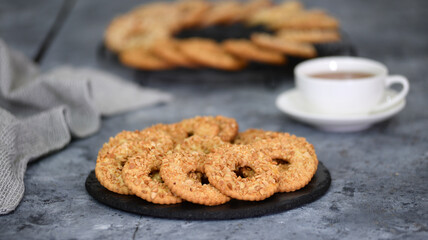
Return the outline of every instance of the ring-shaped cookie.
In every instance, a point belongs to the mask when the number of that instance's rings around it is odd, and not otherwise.
[[[161,168],[161,175],[164,176],[164,181],[171,190],[173,192],[182,198],[193,203],[211,206],[222,204],[230,200],[230,198],[222,193],[208,182],[205,183],[203,179],[204,169],[205,154],[197,152],[191,152],[179,151],[167,157],[164,162]]]
[[[223,141],[230,142],[233,140],[238,133],[239,128],[238,124],[235,119],[222,116],[218,116],[214,117],[210,116],[198,116],[196,117],[182,120],[178,125],[187,132],[188,136],[197,135],[201,136],[210,137],[219,136]]]
[[[223,48],[228,52],[234,55],[246,60],[277,65],[286,64],[286,57],[282,53],[268,49],[260,47],[253,43],[249,40],[243,39],[230,39],[222,42]]]
[[[130,190],[137,196],[149,202],[160,204],[172,204],[181,202],[182,200],[170,191],[170,190],[163,181],[159,171],[161,167],[163,158],[167,155],[164,152],[153,149],[147,149],[147,150],[130,158],[123,167],[122,173],[124,181]]]
[[[193,68],[197,66],[197,64],[196,64],[184,54],[183,54],[179,48],[179,45],[181,43],[177,40],[171,39],[167,39],[165,40],[159,41],[154,44],[152,48],[153,53],[168,62],[175,66]]]
[[[261,140],[265,140],[276,139],[281,138],[283,143],[289,143],[298,144],[305,147],[306,149],[317,162],[318,163],[317,156],[316,158],[315,150],[313,145],[306,141],[306,139],[302,137],[298,137],[294,135],[290,135],[289,133],[277,132],[271,131],[267,131],[260,129],[249,129],[245,131],[238,133],[234,141],[234,144],[243,145],[251,144]]]
[[[223,148],[217,149],[214,153],[207,155],[207,158],[205,162],[205,171],[210,183],[216,187],[221,192],[226,195],[240,200],[259,201],[269,197],[275,193],[278,187],[277,181],[278,175],[278,168],[272,163],[270,158],[264,153],[246,145],[234,145],[228,148]],[[244,177],[237,175],[236,171],[245,167],[250,167],[254,172],[254,176]]]
[[[189,58],[194,62],[203,66],[211,67],[229,71],[237,70],[241,69],[246,66],[246,61],[245,61],[234,56],[225,51],[218,43],[213,40],[201,38],[190,38],[182,41],[179,45],[181,52]]]
[[[169,135],[173,141],[174,147],[188,137],[188,133],[178,124],[176,123],[172,123],[174,124],[157,124],[145,129],[144,131],[163,131]]]
[[[176,147],[173,154],[169,155],[163,162],[161,169],[161,174],[165,182],[170,189],[181,198],[194,203],[211,206],[222,204],[230,200],[228,196],[224,195],[207,181],[203,182],[206,177],[204,168],[206,155],[218,148],[231,145],[228,143],[224,142],[218,137],[206,138],[195,135],[187,139],[181,144]]]
[[[243,145],[251,144],[252,143],[265,139],[271,139],[279,137],[282,133],[270,131],[266,131],[261,129],[247,129],[246,131],[238,133],[235,139],[234,140],[234,144]]]
[[[188,137],[195,135],[209,137],[213,137],[218,135],[220,131],[220,127],[219,126],[213,117],[209,116],[198,116],[193,118],[187,119],[185,119],[178,123],[181,128],[186,132],[187,132]]]
[[[181,0],[176,3],[176,7],[180,14],[181,14],[181,18],[180,19],[184,28],[188,28],[193,27],[199,24],[208,10],[211,8],[210,3],[202,0]]]
[[[95,169],[95,173],[97,178],[102,185],[109,190],[121,194],[133,194],[125,184],[122,177],[122,171],[123,167],[130,157],[139,154],[147,148],[150,149],[157,149],[165,152],[173,148],[173,143],[169,135],[168,135],[162,131],[146,130],[141,131],[136,131],[132,132],[128,131],[123,131],[113,138],[110,138],[109,142],[103,145],[103,146],[99,152]]]
[[[317,169],[318,161],[317,159],[313,157],[304,144],[300,144],[297,142],[292,142],[286,137],[279,137],[279,138],[267,140],[262,140],[251,144],[251,146],[267,155],[276,163],[279,173],[277,192],[292,192],[300,189],[307,185],[314,175]]]

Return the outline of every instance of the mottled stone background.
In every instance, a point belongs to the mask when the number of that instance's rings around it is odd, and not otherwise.
[[[304,1],[307,6],[324,8],[337,17],[361,56],[371,58],[385,63],[393,74],[401,74],[408,77],[411,85],[406,107],[400,114],[365,131],[354,133],[326,133],[290,119],[277,110],[274,104],[276,96],[283,91],[293,87],[292,76],[284,76],[275,90],[266,88],[261,81],[220,81],[159,81],[150,74],[144,75],[144,84],[162,89],[175,94],[175,100],[170,104],[152,107],[113,117],[105,118],[101,129],[97,134],[85,139],[76,139],[64,149],[41,158],[29,165],[25,178],[26,191],[22,202],[15,212],[0,218],[0,239],[252,239],[428,239],[428,112],[426,108],[428,101],[428,29],[426,25],[428,13],[428,1],[422,0],[403,1],[395,0],[363,1],[320,0],[316,1]],[[331,172],[333,181],[328,193],[318,201],[287,212],[258,218],[229,221],[185,221],[158,219],[135,215],[109,208],[96,202],[86,193],[84,185],[85,178],[95,165],[97,151],[108,138],[123,130],[140,129],[160,122],[169,123],[197,115],[214,115],[218,114],[236,118],[242,131],[248,128],[263,128],[268,130],[285,131],[305,137],[314,144],[319,158]],[[135,79],[134,72],[107,61],[97,59],[96,51],[102,39],[103,31],[113,16],[125,12],[138,3],[130,0],[122,1],[80,0],[76,5],[42,60],[41,67],[44,71],[63,64],[98,68],[110,71],[130,80]],[[12,1],[0,0],[0,36],[11,46],[31,57],[35,55],[61,6],[61,2],[50,0],[31,1],[17,0]]]

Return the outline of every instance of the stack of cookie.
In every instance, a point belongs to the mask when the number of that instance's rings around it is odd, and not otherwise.
[[[207,116],[188,119],[172,124],[158,124],[140,131],[124,131],[109,140],[99,151],[95,172],[97,178],[102,185],[109,190],[120,194],[133,194],[149,202],[160,204],[170,204],[179,203],[184,200],[194,203],[212,206],[222,204],[233,198],[241,200],[258,201],[265,199],[278,192],[291,192],[302,188],[309,183],[317,169],[318,161],[313,146],[304,139],[284,133],[275,132],[253,129],[238,133],[238,125],[235,119],[228,118],[221,116],[211,117]]]
[[[203,0],[181,0],[176,2],[158,2],[144,5],[136,8],[124,15],[115,18],[107,28],[105,36],[105,45],[112,51],[117,53],[121,62],[126,65],[134,68],[146,70],[159,70],[180,67],[192,68],[207,67],[225,70],[239,70],[245,67],[248,62],[252,61],[275,65],[281,65],[287,63],[286,56],[293,56],[303,58],[311,58],[318,55],[313,44],[340,41],[340,36],[338,32],[338,21],[334,18],[321,10],[305,10],[300,2],[287,1],[276,6],[268,0],[253,0],[246,3],[235,1],[221,1],[213,3]],[[213,40],[204,38],[177,39],[173,36],[184,29],[193,28],[201,28],[214,25],[224,25],[237,23],[238,21],[249,26],[262,25],[272,30],[275,34],[259,33],[253,33],[250,39],[230,39],[220,43]]]

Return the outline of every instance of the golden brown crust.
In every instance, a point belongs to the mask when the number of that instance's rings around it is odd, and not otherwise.
[[[310,43],[320,43],[333,42],[340,41],[340,34],[335,30],[320,30],[318,29],[304,30],[288,29],[284,29],[279,31],[275,34],[280,38],[289,41],[303,42]]]
[[[234,144],[241,145],[245,145],[249,144],[265,139],[272,139],[277,138],[282,134],[278,132],[268,131],[267,131],[260,129],[247,129],[246,131],[238,133],[234,141]]]
[[[202,20],[201,25],[204,26],[208,26],[220,24],[229,24],[237,21],[238,17],[241,12],[242,7],[241,3],[234,1],[221,1],[213,3],[212,7],[207,11]]]
[[[219,136],[223,141],[227,142],[231,142],[236,136],[238,134],[239,126],[235,119],[222,116],[219,115],[215,117],[211,116],[199,116],[192,118],[183,120],[177,124],[179,128],[183,129],[187,134],[187,136],[195,135],[209,137]]]
[[[216,121],[220,128],[218,135],[223,141],[227,142],[231,142],[235,138],[238,133],[239,129],[239,125],[235,119],[222,116],[221,117],[220,115],[215,117],[215,121]]]
[[[137,196],[147,201],[159,204],[172,204],[182,202],[181,198],[175,196],[163,182],[159,179],[152,177],[154,171],[159,173],[163,158],[165,158],[165,153],[160,152],[156,152],[156,150],[150,150],[142,154],[132,157],[128,160],[123,168],[123,179],[130,190]]]
[[[121,194],[133,194],[125,184],[122,177],[122,170],[124,165],[130,157],[141,154],[146,149],[150,149],[155,148],[164,151],[173,147],[171,137],[160,131],[137,131],[131,132],[127,131],[123,131],[113,138],[110,139],[108,143],[105,144],[99,152],[95,169],[96,176],[100,183],[109,190]]]
[[[294,1],[286,1],[281,4],[273,6],[268,8],[260,9],[262,10],[256,12],[251,16],[247,18],[248,24],[253,25],[264,25],[268,27],[272,27],[279,23],[286,21],[299,13],[303,10],[303,6],[300,2]]]
[[[157,124],[150,127],[145,130],[156,130],[163,131],[169,135],[173,141],[174,147],[178,144],[179,144],[185,139],[188,137],[188,133],[177,123],[172,123],[174,124]]]
[[[221,138],[216,136],[210,137],[194,135],[184,140],[181,144],[177,145],[174,149],[174,152],[187,152],[185,153],[197,152],[201,154],[208,154],[214,152],[214,150],[218,148],[227,147],[231,146],[229,142],[224,142]]]
[[[189,59],[186,55],[182,53],[178,45],[181,43],[177,40],[170,39],[168,40],[159,41],[153,45],[152,52],[159,57],[172,64],[172,65],[184,67],[193,68],[197,66],[197,64],[196,64]]]
[[[251,35],[251,39],[256,45],[281,52],[288,55],[305,58],[311,58],[316,56],[317,54],[316,50],[314,46],[310,44],[291,41],[285,40],[275,36],[263,33],[256,33]]]
[[[306,147],[306,146],[297,142],[290,142],[290,138],[283,138],[279,137],[279,138],[267,140],[261,140],[250,145],[257,150],[261,151],[270,157],[277,166],[279,171],[278,192],[290,192],[298,190],[302,188],[308,184],[314,175],[317,169],[318,162],[315,155],[315,160]]]
[[[196,26],[200,23],[211,6],[210,3],[202,0],[183,0],[176,3],[177,8],[180,13],[183,26],[183,27],[188,28]]]
[[[205,171],[211,184],[215,186],[219,191],[226,195],[236,199],[252,201],[259,201],[269,197],[274,194],[277,188],[278,170],[272,163],[269,157],[260,151],[258,151],[251,147],[243,145],[241,146],[235,145],[228,148],[222,148],[218,149],[213,153],[208,155],[205,164]],[[255,172],[254,176],[242,178],[235,173],[240,167],[249,167]]]
[[[239,17],[239,20],[246,20],[248,19],[256,13],[262,10],[272,6],[272,2],[269,0],[250,0],[252,1],[248,1],[242,6]]]
[[[218,135],[220,131],[220,128],[214,118],[210,116],[198,116],[189,119],[185,119],[178,123],[179,127],[183,129],[187,134],[188,137],[195,135],[206,137],[213,137]]]
[[[166,31],[170,33],[173,33],[181,29],[182,29],[183,25],[182,21],[178,20],[182,17],[181,13],[175,4],[164,2],[154,2],[142,5],[133,10],[126,15],[134,17],[138,19],[138,23],[147,27],[154,31],[161,29]]]
[[[143,70],[161,70],[173,68],[175,65],[160,58],[155,55],[148,50],[143,48],[133,48],[121,52],[119,56],[120,61],[125,65],[135,68]]]
[[[201,65],[209,67],[232,71],[242,69],[246,64],[246,62],[231,55],[224,50],[219,44],[212,40],[200,38],[190,38],[181,42],[180,46],[180,50],[189,58],[193,61]]]
[[[206,154],[210,153],[216,149],[228,145],[218,137],[210,138],[203,138],[195,135],[185,140],[183,143],[176,147],[174,154],[169,155],[162,164],[161,170],[161,174],[168,187],[177,195],[186,200],[194,203],[212,206],[222,204],[230,200],[230,198],[224,195],[209,183],[204,183],[200,180],[205,174],[204,167]]]
[[[289,18],[285,21],[278,21],[271,25],[274,29],[337,29],[339,26],[338,20],[331,16],[330,16],[321,10],[311,10],[307,11],[302,11],[296,14]]]
[[[260,47],[256,45],[250,41],[245,39],[236,39],[234,40],[228,40],[224,41],[222,45],[226,51],[234,55],[243,59],[266,63],[277,65],[284,64],[286,63],[286,59],[284,55],[279,52],[264,48]]]
[[[266,131],[261,129],[249,129],[245,131],[238,134],[234,141],[234,144],[241,145],[245,145],[252,144],[259,141],[264,140],[271,140],[281,138],[281,141],[286,144],[291,143],[305,148],[316,162],[318,165],[317,155],[316,157],[314,146],[308,142],[307,142],[305,138],[292,135],[288,133],[270,131]]]

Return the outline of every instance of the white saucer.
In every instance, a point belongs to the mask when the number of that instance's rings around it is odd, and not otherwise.
[[[291,89],[279,95],[276,100],[276,106],[283,112],[295,119],[314,126],[322,130],[334,132],[348,132],[364,130],[376,123],[387,119],[401,111],[405,106],[405,99],[396,105],[386,110],[374,113],[370,113],[347,115],[319,114],[305,103],[297,89]],[[397,94],[394,90],[387,90],[383,102]]]

